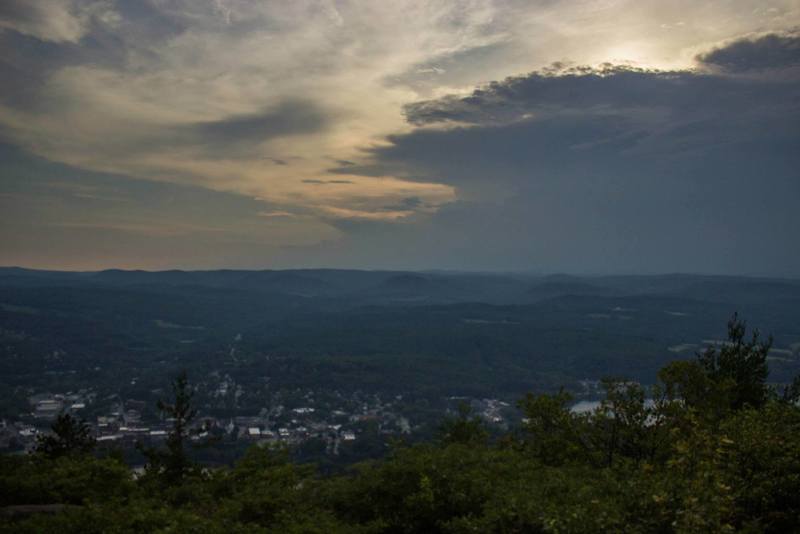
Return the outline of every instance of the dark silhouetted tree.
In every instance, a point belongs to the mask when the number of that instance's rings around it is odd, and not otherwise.
[[[157,473],[167,485],[174,485],[180,483],[191,470],[192,464],[186,452],[185,441],[189,434],[189,427],[196,414],[196,410],[192,405],[193,391],[189,384],[185,370],[172,383],[174,401],[170,404],[159,399],[157,407],[162,414],[173,421],[173,426],[166,440],[166,450],[162,450],[150,448],[141,450],[149,460],[148,469]]]
[[[800,374],[794,378],[791,384],[790,384],[784,388],[781,398],[782,401],[791,404],[796,404],[800,399]]]
[[[91,427],[82,419],[78,419],[67,413],[63,413],[58,415],[51,427],[52,433],[37,438],[36,452],[51,458],[55,458],[69,455],[90,453],[94,448],[96,443],[95,439],[91,434]]]
[[[650,449],[647,442],[648,428],[648,420],[652,414],[645,401],[646,393],[643,387],[637,383],[622,379],[606,378],[601,382],[606,392],[606,397],[594,415],[594,425],[601,429],[604,437],[602,446],[604,461],[609,467],[613,465],[616,454],[632,458],[638,462],[645,458]]]

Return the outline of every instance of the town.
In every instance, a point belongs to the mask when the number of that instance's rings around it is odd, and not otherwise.
[[[377,394],[369,394],[358,391],[348,394],[334,390],[274,392],[265,399],[264,407],[223,409],[225,398],[240,399],[248,397],[246,389],[227,374],[211,373],[218,380],[199,384],[195,390],[198,411],[190,430],[190,441],[197,444],[212,443],[217,447],[239,449],[253,445],[301,447],[311,442],[317,443],[319,453],[333,458],[366,437],[384,442],[394,438],[413,438],[415,434],[424,434],[446,417],[456,413],[459,405],[466,405],[490,427],[507,431],[511,422],[519,419],[517,411],[510,403],[497,399],[477,399],[453,396],[442,399],[442,404],[423,412],[414,408],[399,394],[386,400]],[[91,428],[99,449],[133,451],[140,447],[156,447],[165,441],[174,421],[158,413],[154,403],[139,399],[123,398],[116,394],[101,396],[92,388],[60,393],[40,392],[27,396],[30,412],[14,418],[0,420],[0,448],[7,452],[28,453],[34,450],[39,436],[50,432],[50,426],[59,414],[66,413],[87,422]],[[154,393],[164,393],[163,389],[155,389]],[[408,412],[417,414],[416,421]]]

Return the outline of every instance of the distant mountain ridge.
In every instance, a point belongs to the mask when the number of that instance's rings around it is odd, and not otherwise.
[[[525,304],[568,296],[610,297],[640,295],[669,295],[726,302],[759,300],[765,297],[794,300],[800,298],[800,280],[683,274],[665,275],[645,275],[579,276],[558,274],[545,276],[497,273],[452,273],[417,271],[372,271],[333,269],[239,270],[226,269],[193,271],[175,270],[153,271],[111,269],[93,272],[77,272],[34,270],[16,267],[0,267],[0,287],[72,286],[93,285],[117,287],[170,287],[191,286],[252,291],[308,298],[343,298],[369,302],[424,303],[485,302],[499,304]]]

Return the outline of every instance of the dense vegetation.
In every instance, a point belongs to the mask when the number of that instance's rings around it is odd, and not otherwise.
[[[19,512],[17,517],[3,519],[2,528],[15,532],[426,532],[760,532],[795,532],[800,526],[800,380],[779,392],[765,384],[770,341],[746,335],[744,324],[734,317],[728,325],[728,343],[710,347],[694,361],[673,361],[660,371],[658,384],[648,392],[637,383],[618,379],[604,380],[606,398],[593,413],[577,414],[569,410],[569,393],[528,395],[518,403],[525,416],[523,428],[491,440],[481,422],[465,411],[443,423],[436,441],[409,446],[398,442],[386,458],[354,466],[347,474],[322,478],[312,466],[292,464],[283,451],[254,447],[231,468],[208,470],[187,461],[182,448],[192,414],[190,387],[182,377],[173,384],[175,402],[159,406],[176,421],[166,449],[151,452],[147,471],[137,480],[113,454],[101,459],[86,452],[87,443],[79,421],[60,419],[56,434],[30,457],[2,457],[0,496],[6,513]],[[56,514],[26,513],[13,505],[67,504]]]

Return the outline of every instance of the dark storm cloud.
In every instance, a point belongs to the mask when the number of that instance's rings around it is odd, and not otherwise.
[[[774,97],[785,101],[790,94],[783,84],[766,85],[755,83],[749,84],[723,77],[686,71],[652,71],[622,66],[607,65],[601,68],[575,67],[555,72],[535,72],[525,76],[512,77],[500,82],[493,82],[465,97],[452,96],[409,104],[405,108],[406,119],[416,126],[448,121],[482,125],[505,124],[515,121],[555,117],[583,119],[589,115],[606,117],[623,115],[645,120],[665,111],[681,113],[687,115],[725,109],[733,110],[745,100],[759,107]]]
[[[653,164],[661,165],[679,156],[689,158],[696,154],[736,145],[751,146],[757,153],[774,151],[787,155],[790,145],[796,145],[800,131],[800,103],[797,99],[800,82],[792,78],[740,77],[691,71],[652,71],[622,66],[606,65],[600,68],[581,67],[561,68],[506,79],[477,89],[465,97],[452,96],[409,104],[405,109],[407,121],[419,126],[450,122],[468,126],[441,130],[424,129],[391,138],[392,145],[374,150],[384,164],[403,161],[432,162],[447,154],[459,153],[482,162],[479,167],[485,170],[490,162],[500,168],[557,165],[564,169],[588,167],[659,157]],[[455,183],[475,174],[467,169],[463,172],[448,174]],[[728,48],[715,50],[714,55],[732,54],[742,42],[735,42]],[[493,180],[501,180],[516,173],[493,172]],[[464,167],[459,161],[450,161],[454,168]],[[774,59],[764,58],[764,64],[775,65]]]
[[[772,69],[777,69],[800,66],[800,33],[791,33],[787,34],[769,34],[753,39],[741,39],[728,44],[724,47],[715,49],[697,57],[699,62],[718,67],[730,72],[742,72],[751,70]]]
[[[795,208],[800,197],[800,83],[793,77],[736,76],[695,71],[659,72],[607,65],[600,68],[554,69],[489,84],[464,97],[453,96],[407,105],[407,120],[416,125],[454,124],[447,128],[424,128],[390,138],[391,144],[372,150],[376,164],[364,174],[393,174],[407,179],[434,180],[456,186],[460,201],[444,207],[426,223],[425,237],[413,237],[398,228],[396,239],[431,259],[483,268],[539,268],[545,270],[621,271],[630,272],[699,271],[797,274],[800,270],[800,251],[795,243],[800,227],[800,211]],[[371,240],[369,231],[356,229],[354,235]],[[774,67],[775,60],[764,59],[764,63]]]

